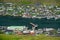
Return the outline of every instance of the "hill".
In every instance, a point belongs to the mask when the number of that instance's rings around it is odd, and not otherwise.
[[[54,37],[42,35],[41,34],[37,36],[25,35],[8,35],[0,34],[0,40],[60,40],[60,37]]]
[[[10,2],[18,4],[29,4],[36,3],[40,3],[48,5],[52,4],[57,5],[59,5],[60,7],[60,0],[0,0],[0,2]]]

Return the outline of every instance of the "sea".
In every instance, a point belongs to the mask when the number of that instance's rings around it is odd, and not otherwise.
[[[25,26],[29,28],[31,28],[33,26],[29,23],[33,23],[38,25],[37,29],[40,28],[60,28],[60,19],[57,19],[57,20],[53,18],[49,19],[45,18],[40,19],[36,18],[23,18],[20,16],[0,16],[0,26]]]

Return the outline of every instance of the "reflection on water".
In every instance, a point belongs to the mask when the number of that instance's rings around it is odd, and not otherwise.
[[[33,18],[25,18],[19,17],[7,16],[0,16],[0,26],[20,26],[24,25],[29,27],[33,26],[29,23],[31,22],[35,24],[38,24],[38,28],[51,27],[55,28],[59,28],[60,26],[60,19],[54,20],[56,19],[49,19],[49,20],[45,18],[43,19],[39,19],[35,18],[31,19]]]

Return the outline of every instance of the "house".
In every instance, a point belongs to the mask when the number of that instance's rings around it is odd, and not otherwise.
[[[5,26],[0,26],[0,30],[6,30],[8,28]]]
[[[55,19],[59,19],[60,17],[60,15],[56,15],[55,18]]]
[[[26,27],[24,26],[9,26],[8,25],[7,30],[19,30],[24,31],[22,30]]]
[[[46,16],[47,19],[50,19],[55,17],[51,15],[52,16]]]
[[[46,15],[40,14],[41,15],[37,15],[36,18],[41,18],[39,19],[43,18],[46,18]]]
[[[36,34],[42,34],[43,32],[43,30],[42,29],[38,29],[37,31],[36,29]]]
[[[57,10],[60,10],[60,7],[57,7]]]
[[[54,29],[55,30],[54,28],[46,28],[42,29],[45,31],[42,32],[46,34],[46,36],[51,35],[49,36],[54,36],[55,35],[54,31],[55,33]]]
[[[55,10],[55,12],[59,12],[60,11],[60,7],[57,7]]]
[[[6,14],[13,14],[13,12],[14,8],[12,3],[5,3],[5,6]]]
[[[58,28],[57,33],[60,33],[60,28]]]
[[[30,30],[25,30],[24,29],[23,34],[30,34]]]
[[[4,7],[3,3],[0,3],[0,15],[3,15],[4,13],[5,8]]]
[[[23,16],[21,17],[27,18],[31,18],[31,15],[28,13],[23,13]]]
[[[45,28],[42,30],[47,31],[54,30],[54,28]]]
[[[13,33],[14,34],[22,34],[22,31],[27,27],[23,26],[8,26],[6,32],[4,33],[8,34],[12,33],[11,34]]]
[[[56,36],[60,37],[60,27],[59,29],[58,27]]]
[[[13,5],[13,3],[5,3],[6,5],[6,7],[12,7]]]

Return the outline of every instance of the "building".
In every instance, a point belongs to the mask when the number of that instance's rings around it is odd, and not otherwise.
[[[10,15],[13,14],[14,10],[13,4],[11,3],[5,3],[5,6],[6,14]]]
[[[7,30],[17,30],[24,31],[22,30],[26,27],[24,26],[9,26],[8,25]]]
[[[6,32],[5,30],[5,34],[22,34],[22,31],[27,27],[23,26],[8,26]]]
[[[5,8],[4,7],[3,3],[0,3],[0,15],[3,15],[4,13]]]

